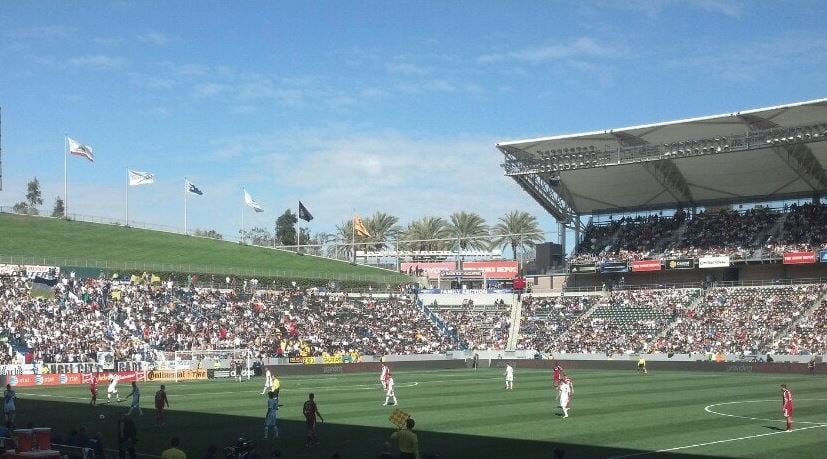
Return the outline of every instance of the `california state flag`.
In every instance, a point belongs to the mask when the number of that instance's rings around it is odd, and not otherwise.
[[[85,158],[90,161],[94,161],[94,158],[92,149],[90,146],[82,144],[76,140],[71,138],[67,137],[69,146],[69,152],[74,155],[81,156]]]

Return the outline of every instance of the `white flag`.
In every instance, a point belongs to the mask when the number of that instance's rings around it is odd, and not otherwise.
[[[130,186],[134,186],[145,185],[154,183],[154,175],[150,173],[138,171],[128,170],[128,181]]]
[[[251,196],[245,189],[244,192],[244,198],[246,205],[252,208],[257,212],[264,212],[264,210]]]
[[[81,144],[81,143],[74,139],[66,137],[68,141],[69,147],[69,151],[71,154],[83,157],[90,161],[94,161],[94,158],[91,146]]]

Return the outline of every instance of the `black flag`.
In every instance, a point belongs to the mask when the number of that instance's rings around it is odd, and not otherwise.
[[[298,218],[308,222],[314,219],[312,215],[304,205],[299,201],[299,211]]]

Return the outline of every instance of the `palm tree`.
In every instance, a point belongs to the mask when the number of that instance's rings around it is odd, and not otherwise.
[[[475,249],[486,249],[489,245],[489,241],[487,237],[489,233],[488,227],[483,217],[475,213],[459,212],[455,212],[450,217],[451,222],[448,227],[450,236],[455,239],[458,244],[458,250],[464,250],[468,248]]]
[[[354,239],[353,225],[353,220],[350,219],[343,222],[336,227],[337,244],[333,246],[331,256],[334,258],[351,260],[352,258],[353,243],[357,241],[362,236],[355,235],[356,239]]]
[[[369,246],[376,250],[381,250],[387,247],[386,242],[394,238],[402,230],[398,225],[399,219],[392,215],[377,211],[371,217],[365,218],[364,223],[366,228],[371,235],[367,240],[370,244]]]
[[[497,247],[504,248],[510,245],[513,253],[513,259],[517,261],[517,255],[518,249],[523,249],[533,247],[536,243],[543,242],[545,238],[540,229],[536,218],[528,213],[523,211],[510,211],[503,217],[499,217],[499,222],[492,229],[493,240],[492,247]]]
[[[445,247],[445,242],[450,236],[447,227],[446,221],[440,217],[433,217],[429,216],[410,222],[407,227],[403,232],[405,241],[406,240],[415,242],[404,243],[404,247],[409,250],[427,251],[430,250],[439,250]]]

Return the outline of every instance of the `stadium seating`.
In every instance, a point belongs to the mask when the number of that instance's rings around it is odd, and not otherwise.
[[[795,205],[779,210],[763,208],[754,208],[744,211],[724,210],[713,212],[702,212],[693,216],[680,211],[671,216],[625,217],[607,224],[592,224],[588,226],[574,256],[568,261],[578,264],[612,260],[623,261],[664,258],[675,258],[726,255],[736,259],[755,257],[779,256],[786,251],[811,251],[827,247],[827,206],[812,204]]]
[[[502,303],[484,305],[476,304],[472,301],[464,301],[461,306],[441,306],[437,305],[431,306],[431,310],[438,314],[449,327],[449,333],[456,338],[460,349],[499,350],[504,350],[507,344],[510,326],[510,307]]]

